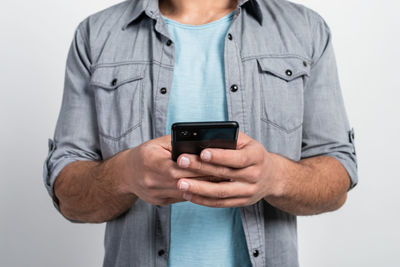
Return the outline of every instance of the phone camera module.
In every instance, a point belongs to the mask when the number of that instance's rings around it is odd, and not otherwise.
[[[181,131],[181,136],[188,136],[189,134],[189,132],[185,130],[186,131]]]

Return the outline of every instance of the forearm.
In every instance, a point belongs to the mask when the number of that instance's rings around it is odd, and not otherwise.
[[[295,162],[276,154],[272,154],[276,167],[275,174],[280,182],[278,193],[264,198],[268,202],[272,205],[280,209],[295,215],[312,215],[335,210],[341,207],[344,203],[346,199],[350,181],[349,177],[345,169],[340,162],[332,157],[324,156],[314,157]]]
[[[123,192],[120,186],[120,178],[125,170],[126,150],[117,154],[113,157],[104,161],[97,162],[89,161],[79,161],[68,164],[60,173],[55,183],[54,188],[55,194],[59,201],[59,206],[62,213],[67,218],[84,222],[93,223],[98,223],[107,221],[116,217],[131,207],[137,198],[135,195]]]

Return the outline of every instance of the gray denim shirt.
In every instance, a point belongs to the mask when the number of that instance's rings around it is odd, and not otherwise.
[[[357,163],[354,142],[354,131],[349,124],[345,109],[338,77],[330,30],[325,21],[315,12],[303,6],[282,0],[239,0],[225,42],[224,54],[225,80],[229,120],[239,121],[240,130],[264,145],[269,152],[277,153],[295,161],[305,158],[321,155],[328,155],[340,161],[346,169],[351,179],[351,188],[357,184]],[[174,69],[174,43],[168,42],[170,38],[166,25],[159,12],[157,0],[128,0],[89,16],[78,25],[70,47],[66,67],[63,100],[53,139],[49,139],[49,152],[43,167],[44,182],[56,208],[58,203],[53,190],[55,179],[63,167],[74,161],[95,161],[107,159],[121,151],[137,146],[148,140],[165,135],[168,102]],[[139,199],[127,212],[106,224],[104,266],[166,266],[169,247],[170,223],[170,207],[153,206]],[[272,206],[263,199],[253,205],[240,208],[242,220],[252,266],[289,267],[298,266],[296,217]],[[239,90],[231,90],[233,84]]]

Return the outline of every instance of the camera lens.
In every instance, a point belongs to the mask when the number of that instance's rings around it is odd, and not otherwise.
[[[181,135],[183,136],[187,136],[189,132],[187,131],[181,131]]]

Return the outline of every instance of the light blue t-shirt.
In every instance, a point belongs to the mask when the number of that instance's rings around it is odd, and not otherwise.
[[[226,34],[233,16],[233,12],[219,19],[209,23],[200,25],[193,25],[183,24],[163,16],[175,46],[175,60],[174,73],[167,115],[167,134],[171,134],[171,126],[173,122],[202,121],[223,121],[228,120],[225,88],[224,69],[224,43]],[[181,266],[189,266],[193,267],[200,266],[251,266],[241,220],[239,208],[212,208],[199,205],[187,201],[171,205],[171,226],[169,259],[168,265],[172,267]]]

